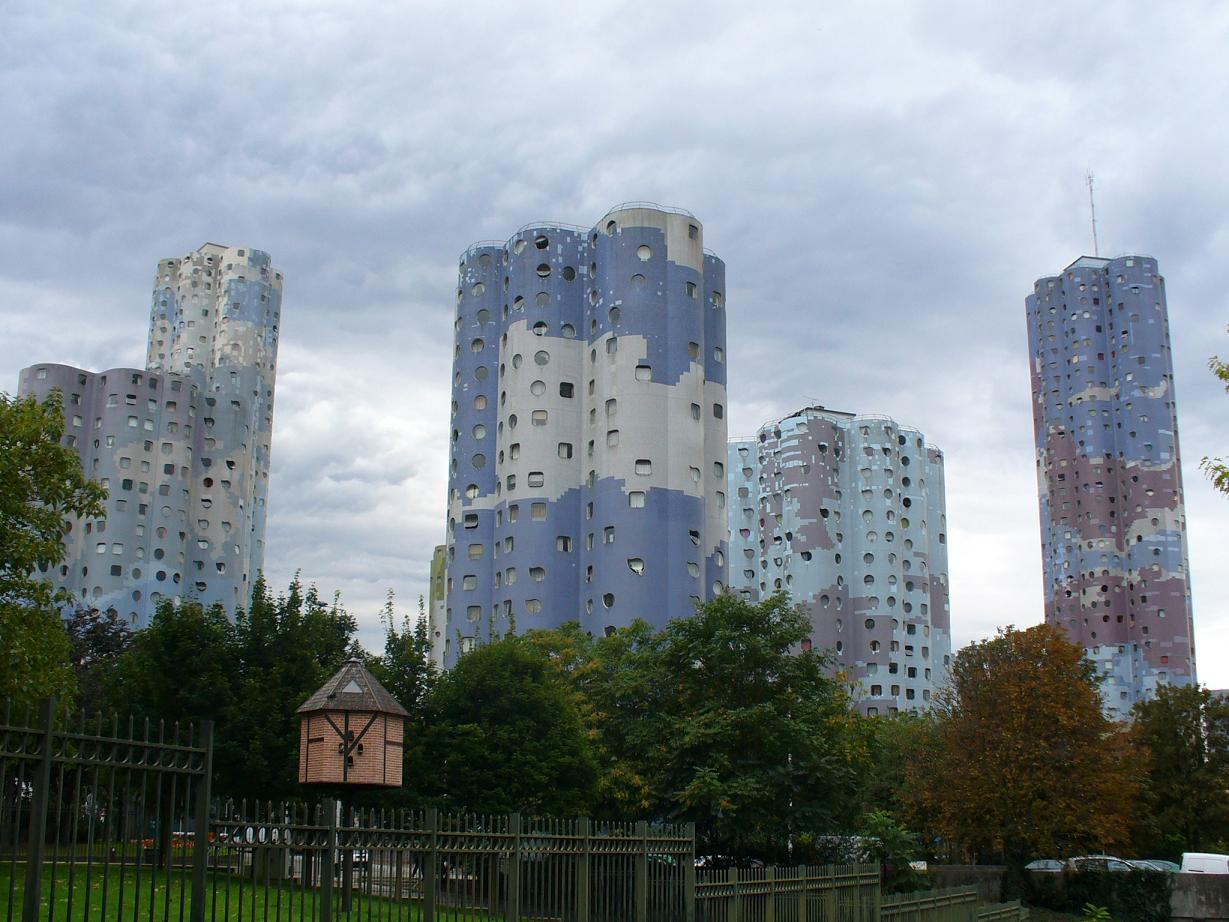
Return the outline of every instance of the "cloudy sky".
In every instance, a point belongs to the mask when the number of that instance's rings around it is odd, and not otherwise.
[[[1229,354],[1229,118],[1229,6],[1219,3],[609,3],[277,2],[189,4],[7,0],[0,12],[0,389],[15,391],[19,368],[39,360],[101,368],[142,364],[154,263],[209,241],[267,249],[286,276],[275,420],[267,572],[277,586],[297,571],[327,594],[338,589],[375,647],[380,602],[389,587],[407,608],[425,588],[431,548],[443,539],[455,259],[474,240],[506,237],[531,220],[591,225],[614,203],[643,199],[689,208],[705,223],[705,243],[727,261],[731,435],[808,404],[896,417],[946,450],[953,630],[958,644],[1041,619],[1040,559],[1023,300],[1034,282],[1091,249],[1084,172],[1095,171],[1101,254],[1151,253],[1167,279],[1185,477],[1200,680],[1229,688],[1229,590],[1223,577],[1229,501],[1214,494],[1196,467],[1201,456],[1229,451],[1229,400],[1205,368],[1211,353]]]

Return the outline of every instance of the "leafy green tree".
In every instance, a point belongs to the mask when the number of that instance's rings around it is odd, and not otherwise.
[[[933,732],[933,722],[929,715],[902,714],[866,719],[861,726],[866,734],[870,758],[870,768],[860,792],[863,809],[869,814],[881,811],[895,817],[905,816],[912,801],[907,774],[908,767],[922,757],[929,734]]]
[[[640,621],[595,640],[574,621],[553,630],[537,630],[526,633],[526,642],[542,651],[570,692],[600,767],[595,815],[603,818],[622,819],[652,816],[653,798],[644,769],[642,721],[648,719],[655,701],[651,653],[653,631],[647,623]]]
[[[167,725],[211,719],[216,722],[215,735],[223,728],[236,690],[237,654],[234,627],[221,605],[206,607],[194,600],[166,599],[160,601],[148,627],[134,635],[129,650],[117,661],[106,683],[106,699],[115,712],[154,722],[165,721]]]
[[[639,761],[651,791],[654,815],[696,823],[699,848],[706,853],[785,860],[800,836],[851,828],[858,814],[857,791],[869,763],[864,737],[843,687],[830,676],[827,656],[801,646],[812,630],[807,616],[779,593],[755,606],[729,593],[700,606],[692,618],[676,620],[630,656],[640,673],[610,695],[623,720],[619,745],[630,748],[629,761]]]
[[[31,398],[14,399],[0,392],[0,698],[26,705],[46,695],[69,697],[76,691],[70,660],[71,646],[61,627],[58,607],[71,601],[68,593],[56,592],[44,574],[61,563],[64,554],[62,539],[71,518],[101,515],[105,489],[85,477],[76,453],[61,444],[64,426],[61,397],[57,391],[41,403]]]
[[[107,709],[106,692],[106,676],[131,646],[132,634],[127,625],[114,611],[104,612],[94,608],[78,608],[64,624],[72,649],[72,664],[79,690],[77,709],[86,714],[94,714]]]
[[[345,663],[357,625],[335,598],[331,604],[321,601],[314,586],[304,590],[296,575],[285,594],[274,597],[261,577],[254,586],[250,610],[237,612],[234,625],[233,697],[223,715],[215,763],[220,791],[234,797],[280,800],[298,793],[299,720],[296,709]]]
[[[1215,489],[1229,496],[1229,464],[1222,458],[1203,457],[1200,465],[1210,478]],[[1209,367],[1215,376],[1224,384],[1226,392],[1229,392],[1229,362],[1223,361],[1217,356],[1213,356],[1209,361]]]
[[[1175,858],[1185,851],[1209,851],[1229,841],[1229,752],[1229,702],[1202,687],[1162,685],[1153,699],[1138,703],[1133,710],[1134,731],[1146,755],[1141,818],[1136,847],[1144,854]]]
[[[448,808],[482,812],[522,812],[530,814],[576,815],[589,813],[596,797],[597,765],[573,698],[541,650],[517,636],[509,636],[467,653],[438,681],[427,699],[427,728],[423,737],[413,745],[406,775],[428,798]]]
[[[385,628],[384,650],[381,656],[368,657],[368,667],[384,687],[409,712],[411,724],[421,724],[426,699],[437,677],[435,668],[430,659],[430,642],[424,599],[419,596],[417,616],[412,623],[408,614],[397,616],[393,591],[389,590],[385,604],[381,612],[381,622]]]
[[[919,813],[948,841],[981,858],[1003,859],[1014,869],[1037,857],[1056,857],[1121,846],[1128,841],[1140,784],[1126,732],[1104,717],[1094,667],[1058,628],[1043,624],[1025,630],[1003,629],[994,638],[969,645],[954,657],[949,684],[939,693],[935,705],[936,727],[922,757],[909,765],[908,775]]]

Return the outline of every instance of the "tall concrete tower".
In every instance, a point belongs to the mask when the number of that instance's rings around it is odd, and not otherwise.
[[[233,610],[248,603],[253,582],[262,569],[282,278],[263,251],[208,244],[182,258],[160,261],[155,275],[146,369],[118,368],[96,373],[61,365],[38,364],[21,371],[19,393],[40,398],[59,388],[65,403],[66,442],[77,449],[87,476],[100,480],[110,491],[103,518],[70,523],[65,561],[55,578],[85,605],[115,612],[131,624],[144,627],[162,597],[189,596]]]
[[[730,586],[753,602],[783,590],[809,612],[814,630],[807,645],[834,653],[834,666],[852,686],[861,712],[875,715],[928,709],[935,690],[945,682],[951,658],[943,455],[915,429],[900,425],[887,416],[863,416],[810,407],[761,428],[756,437],[729,442],[731,562]]]
[[[1102,691],[1108,715],[1123,718],[1137,701],[1150,697],[1160,683],[1187,684],[1195,682],[1195,657],[1187,560],[1186,530],[1164,280],[1153,257],[1127,256],[1112,259],[1081,257],[1058,275],[1039,279],[1026,300],[1040,505],[1046,619],[1082,644],[1104,678]]]
[[[525,226],[505,243],[474,244],[460,259],[454,362],[443,654],[448,665],[470,646],[512,628],[553,627],[575,619],[595,635],[642,618],[657,625],[691,614],[696,604],[724,590],[726,577],[725,370],[724,263],[703,249],[702,224],[690,213],[636,203],[616,207],[590,229],[554,224]]]

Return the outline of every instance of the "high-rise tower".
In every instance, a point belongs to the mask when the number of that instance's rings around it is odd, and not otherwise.
[[[916,430],[884,416],[862,416],[810,407],[761,428],[755,438],[731,440],[728,451],[730,478],[731,586],[751,601],[783,590],[808,610],[814,631],[807,644],[834,654],[834,665],[852,685],[860,710],[870,715],[925,710],[946,678],[951,656],[943,455]]]
[[[657,625],[692,613],[694,605],[725,589],[725,346],[724,263],[704,250],[701,222],[686,212],[635,203],[616,207],[590,229],[553,224],[526,226],[505,243],[475,244],[461,257],[457,304],[450,460],[444,658],[449,665],[469,646],[511,628],[552,627],[575,619],[594,634],[643,618]]]
[[[1196,680],[1184,509],[1164,280],[1150,256],[1109,258],[1081,257],[1056,276],[1039,279],[1026,299],[1040,504],[1046,620],[1062,627],[1084,647],[1104,678],[1102,687],[1107,713],[1120,718],[1163,683],[1188,684]]]
[[[190,595],[207,604],[220,603],[230,612],[248,603],[252,585],[262,568],[282,278],[263,251],[208,244],[182,258],[162,260],[157,267],[151,310],[146,370],[120,368],[94,373],[62,365],[38,364],[21,371],[19,393],[41,398],[57,388],[64,394],[66,442],[77,449],[87,475],[104,483],[109,493],[103,518],[69,523],[65,561],[55,578],[84,605],[112,611],[137,627],[145,625],[160,598]]]

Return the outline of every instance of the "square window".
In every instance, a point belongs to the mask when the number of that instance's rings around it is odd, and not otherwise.
[[[629,506],[632,508],[645,508],[645,491],[632,491],[628,494],[629,498]]]

